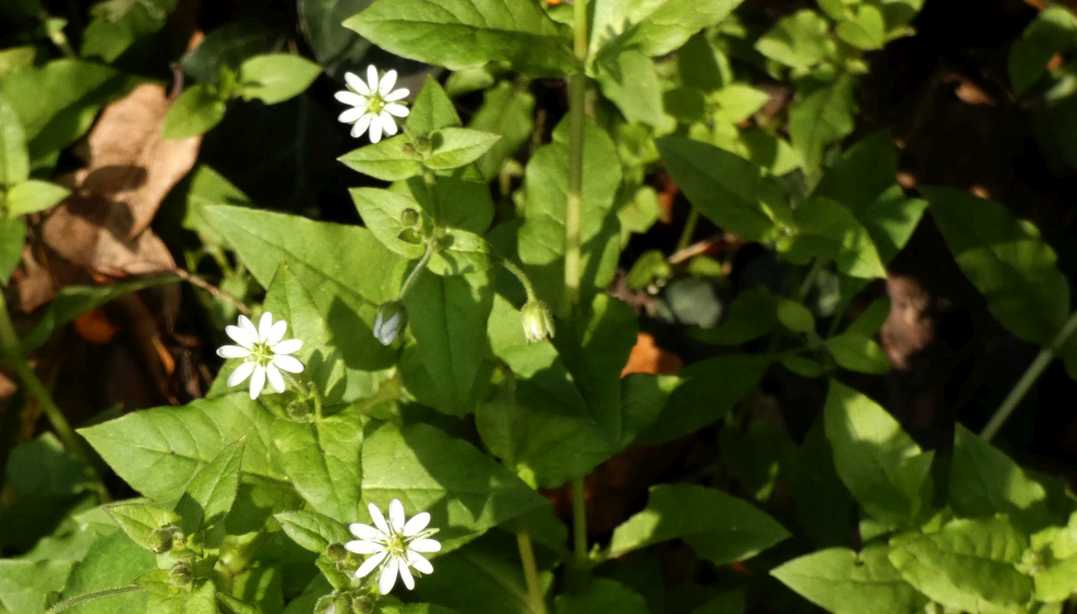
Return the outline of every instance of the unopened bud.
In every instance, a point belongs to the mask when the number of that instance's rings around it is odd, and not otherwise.
[[[189,564],[185,561],[180,561],[173,565],[169,572],[170,581],[173,586],[180,587],[189,587],[193,581],[193,573]]]
[[[317,614],[351,614],[350,601],[347,596],[333,593],[320,598],[315,604],[314,611]]]
[[[173,536],[176,528],[170,525],[156,529],[152,534],[152,543],[151,550],[155,553],[160,554],[171,550],[173,546]]]
[[[407,321],[407,313],[403,304],[398,301],[382,304],[377,311],[373,327],[373,335],[383,345],[388,346],[394,342],[406,325]]]
[[[334,543],[327,547],[326,554],[328,558],[336,562],[344,560],[347,556],[348,552],[342,544],[338,543]]]
[[[408,208],[401,213],[401,223],[406,226],[416,226],[420,221],[419,212],[414,209]]]
[[[538,300],[530,300],[521,311],[522,322],[525,338],[531,343],[554,338],[555,330],[553,318],[546,304]]]

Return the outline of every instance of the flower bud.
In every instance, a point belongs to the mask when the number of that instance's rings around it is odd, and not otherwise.
[[[553,318],[546,304],[541,301],[532,299],[521,309],[521,315],[525,338],[530,342],[537,342],[554,337],[555,329]]]
[[[189,587],[193,581],[193,572],[189,563],[185,561],[179,561],[173,565],[169,572],[170,582],[173,586],[180,587]]]
[[[155,553],[160,554],[171,550],[173,546],[173,537],[176,529],[174,525],[164,526],[153,531],[152,536],[152,543],[151,550]]]
[[[348,552],[341,543],[334,543],[327,546],[326,554],[329,559],[336,562],[343,561],[348,556]]]
[[[314,609],[315,614],[351,614],[350,602],[347,596],[340,594],[335,593],[321,597],[316,603]]]
[[[388,346],[394,342],[406,325],[407,321],[407,313],[403,304],[398,301],[382,304],[377,311],[373,327],[373,335],[383,345]]]

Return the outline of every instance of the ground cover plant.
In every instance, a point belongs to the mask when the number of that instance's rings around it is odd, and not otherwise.
[[[1077,500],[1070,489],[1077,461],[1077,420],[1070,410],[1077,373],[1077,318],[1069,292],[1077,262],[1072,199],[1077,158],[1077,15],[1067,2],[900,0],[221,0],[4,0],[0,15],[0,612],[325,613],[905,613],[1077,612]]]

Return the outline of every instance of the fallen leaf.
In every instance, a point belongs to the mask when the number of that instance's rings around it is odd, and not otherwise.
[[[622,377],[635,373],[656,374],[669,374],[678,373],[684,362],[676,355],[657,346],[653,336],[644,332],[640,332],[637,337],[637,341],[632,349],[626,365],[621,373]]]
[[[108,319],[101,310],[97,309],[84,313],[75,320],[74,325],[76,331],[82,339],[95,344],[107,344],[114,338],[119,330]]]

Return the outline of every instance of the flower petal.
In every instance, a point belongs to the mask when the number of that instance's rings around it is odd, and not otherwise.
[[[398,572],[404,584],[408,590],[413,590],[415,585],[414,579],[405,560],[398,560]]]
[[[417,553],[411,550],[407,550],[407,560],[409,565],[424,575],[428,575],[433,573],[433,567],[429,560]]]
[[[338,115],[338,121],[345,124],[352,124],[358,120],[362,115],[366,113],[366,109],[358,106],[356,107],[348,108]]]
[[[364,132],[368,129],[374,116],[373,115],[364,113],[354,124],[350,133],[353,138],[358,138],[362,136]]]
[[[379,84],[378,71],[374,65],[368,65],[367,72],[367,85],[372,95],[378,91]]]
[[[389,103],[384,108],[384,112],[388,112],[390,115],[401,118],[407,117],[411,111],[405,106],[398,103]]]
[[[266,368],[258,364],[254,369],[249,386],[249,393],[250,399],[255,400],[259,397],[264,387],[266,379]]]
[[[289,355],[275,355],[272,359],[272,364],[279,369],[291,373],[301,373],[304,369],[302,363],[297,359]]]
[[[378,88],[378,92],[383,98],[391,93],[396,84],[397,76],[397,70],[391,69],[382,75]]]
[[[219,357],[227,359],[240,358],[244,358],[250,355],[250,350],[241,346],[235,345],[225,345],[218,348],[216,352]]]
[[[369,130],[369,138],[371,143],[376,143],[380,142],[382,135],[382,130],[383,128],[380,114],[372,117]]]
[[[408,545],[408,549],[412,550],[419,553],[430,553],[439,552],[441,549],[441,544],[436,540],[428,538],[423,538],[412,541]]]
[[[272,324],[269,330],[269,333],[264,340],[265,343],[272,346],[278,343],[283,339],[287,329],[287,322],[283,319]]]
[[[253,373],[256,365],[252,362],[244,362],[232,372],[228,378],[227,383],[229,387],[234,387],[241,383]]]
[[[420,512],[407,521],[403,528],[402,533],[406,536],[411,537],[416,535],[428,526],[431,518],[430,514],[426,512]]]
[[[345,72],[345,78],[347,85],[353,89],[357,93],[368,97],[372,92],[362,78],[356,74],[351,72]]]
[[[394,136],[397,132],[397,126],[392,116],[384,110],[379,113],[379,115],[385,134],[389,136]]]
[[[287,354],[293,354],[303,347],[303,341],[299,339],[287,339],[277,343],[271,347],[271,351],[276,355]]]
[[[355,577],[360,578],[366,577],[368,575],[382,563],[388,555],[388,551],[382,551],[366,559],[359,567],[355,573]]]
[[[380,509],[375,504],[371,503],[368,506],[368,511],[376,528],[379,529],[382,533],[387,535],[391,532],[388,524]]]
[[[234,341],[241,346],[250,349],[252,348],[257,339],[256,334],[252,336],[248,330],[240,326],[228,325],[225,329],[226,334]]]
[[[285,382],[280,372],[273,364],[269,364],[265,368],[268,381],[271,387],[278,393],[283,393],[285,390]]]
[[[389,593],[395,584],[399,567],[399,563],[395,557],[391,557],[382,569],[379,581],[379,591],[384,595]]]
[[[238,318],[239,327],[244,330],[249,337],[253,340],[252,343],[258,341],[258,331],[253,322],[245,315],[240,315]]]
[[[350,531],[357,539],[374,542],[384,542],[386,537],[381,531],[370,525],[363,523],[351,523],[348,527]]]
[[[369,98],[365,96],[346,90],[334,92],[334,98],[338,101],[352,107],[365,110],[369,104]]]
[[[385,545],[369,541],[361,540],[353,540],[345,543],[344,546],[348,551],[358,554],[365,555],[375,554],[386,550]]]
[[[389,505],[389,518],[391,527],[395,533],[401,533],[405,524],[405,512],[402,503],[397,499],[393,499]]]
[[[259,321],[258,330],[259,340],[264,343],[266,342],[270,335],[274,324],[272,313],[267,311],[263,313]]]
[[[410,94],[410,90],[406,88],[400,88],[393,91],[386,95],[382,96],[383,101],[388,102],[395,102],[407,98]]]

